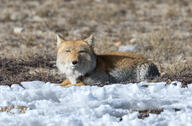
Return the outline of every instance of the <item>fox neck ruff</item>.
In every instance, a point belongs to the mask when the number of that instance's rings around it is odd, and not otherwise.
[[[56,65],[61,73],[64,73],[67,78],[69,79],[72,84],[76,84],[79,78],[84,76],[92,72],[96,67],[96,62],[97,58],[96,55],[92,55],[94,56],[91,56],[90,61],[82,62],[83,63],[79,66],[75,68],[73,68],[67,63],[65,63],[59,60],[59,58],[57,58]]]

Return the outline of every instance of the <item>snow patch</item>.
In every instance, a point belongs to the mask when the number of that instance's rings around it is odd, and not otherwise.
[[[11,110],[14,114],[7,112],[0,112],[0,126],[25,126],[23,125],[31,126],[37,125],[38,126],[86,126],[108,126],[115,125],[124,126],[131,125],[140,126],[147,125],[145,126],[158,125],[192,125],[192,86],[190,85],[186,88],[181,88],[181,82],[174,82],[169,85],[165,85],[165,82],[157,83],[151,83],[143,82],[135,84],[129,84],[125,85],[117,84],[109,85],[102,87],[91,86],[73,87],[67,88],[61,87],[57,84],[47,83],[39,81],[34,81],[30,82],[22,82],[23,87],[19,86],[15,84],[10,87],[6,86],[0,86],[0,106],[17,105],[29,107],[24,114],[20,114],[16,109]],[[142,119],[138,119],[139,114],[136,110],[144,110],[147,109],[164,109],[164,111],[159,114],[150,114],[149,118]],[[148,88],[144,87],[141,85],[148,85]]]

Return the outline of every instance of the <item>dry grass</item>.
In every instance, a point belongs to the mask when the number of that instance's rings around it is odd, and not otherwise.
[[[19,109],[20,110],[20,114],[26,113],[24,112],[28,109],[27,108],[26,106],[15,105],[17,106],[9,105],[11,106],[0,107],[0,112],[8,112],[12,114],[16,114],[12,112],[10,112],[14,109]]]
[[[95,51],[98,53],[102,53],[117,50],[119,45],[135,45],[139,47],[136,53],[141,54],[155,62],[163,75],[161,80],[165,79],[165,75],[169,74],[172,81],[173,77],[182,81],[178,76],[184,73],[192,73],[192,42],[191,44],[192,36],[192,1],[188,0],[136,0],[81,0],[54,0],[44,0],[26,1],[22,0],[12,1],[8,1],[0,0],[0,11],[2,12],[0,16],[0,54],[1,64],[8,64],[6,65],[1,65],[0,74],[1,83],[6,84],[17,83],[29,79],[57,82],[62,81],[62,77],[54,66],[47,66],[46,62],[54,64],[56,53],[56,44],[55,35],[60,32],[68,40],[82,39],[94,33],[95,39]],[[14,27],[20,27],[24,29],[20,33],[14,33]],[[23,68],[23,72],[14,73]],[[37,60],[40,56],[42,60]],[[38,57],[34,58],[37,54]]]
[[[156,32],[152,32],[147,39],[148,39],[146,42],[138,44],[142,47],[142,49],[140,53],[144,54],[146,57],[150,58],[157,63],[159,67],[162,74],[166,73],[171,74],[175,74],[188,69],[190,72],[192,67],[191,63],[192,56],[191,58],[192,50],[189,48],[188,47],[189,45],[183,43],[176,39],[172,33],[170,32],[168,28],[163,28]],[[141,38],[140,42],[146,41]]]

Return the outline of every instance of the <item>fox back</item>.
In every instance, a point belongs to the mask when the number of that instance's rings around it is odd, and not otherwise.
[[[101,55],[95,55],[92,46],[93,41],[93,37],[91,36],[88,38],[84,40],[74,41],[67,41],[63,40],[60,36],[57,36],[57,60],[56,64],[58,68],[61,72],[65,74],[66,78],[68,78],[71,83],[74,84],[78,82],[76,81],[80,81],[87,85],[95,85],[103,83],[113,83],[124,82],[132,80],[139,81],[146,80],[160,75],[160,74],[156,66],[156,65],[149,61],[145,58],[134,53],[122,52],[114,52],[108,53]]]

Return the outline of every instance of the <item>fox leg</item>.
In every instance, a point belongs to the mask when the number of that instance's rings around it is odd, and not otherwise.
[[[86,85],[82,82],[75,84],[71,84],[65,85],[65,87],[78,86],[84,86]]]
[[[65,86],[70,84],[70,83],[69,79],[64,80],[62,83],[58,84],[61,86]]]

